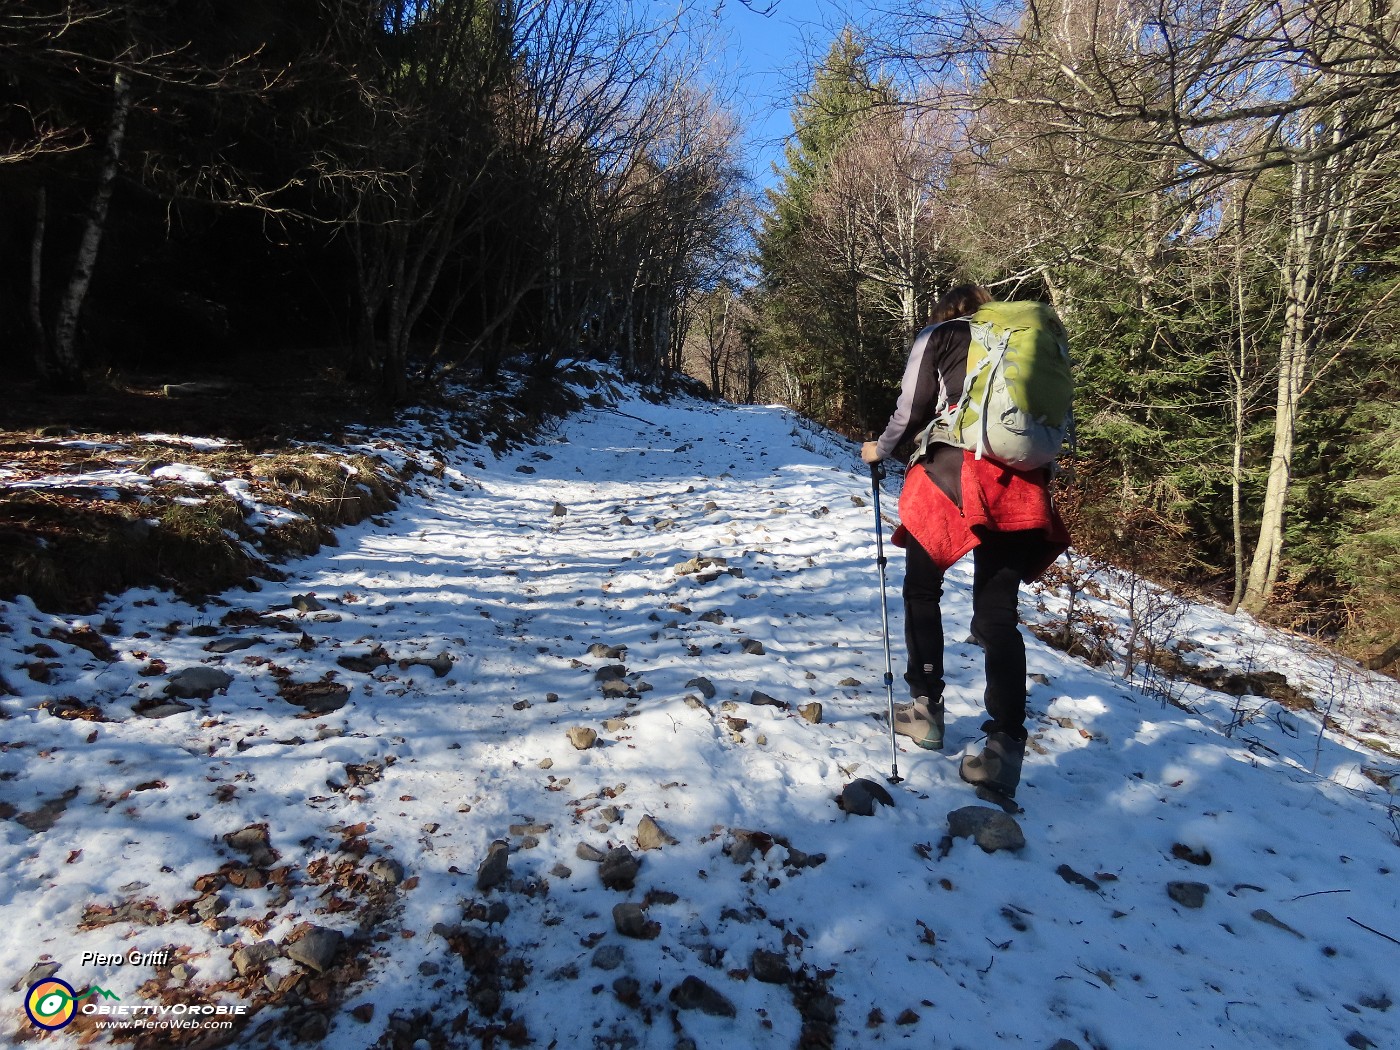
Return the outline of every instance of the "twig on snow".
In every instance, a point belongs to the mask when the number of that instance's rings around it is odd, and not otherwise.
[[[1348,916],[1348,920],[1364,929],[1400,946],[1400,940],[1364,924],[1352,917]]]

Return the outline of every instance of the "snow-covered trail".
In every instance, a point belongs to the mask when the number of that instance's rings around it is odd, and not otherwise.
[[[775,1046],[914,1046],[1243,1047],[1398,1046],[1395,809],[1373,775],[1387,761],[1319,728],[1316,716],[1191,688],[1174,707],[1029,638],[1034,741],[1021,794],[1024,849],[990,854],[947,833],[947,813],[979,801],[957,777],[958,747],[978,739],[981,653],[965,637],[970,566],[955,567],[946,590],[950,741],[944,754],[901,749],[894,808],[848,817],[833,800],[854,777],[884,782],[890,761],[870,480],[849,446],[774,409],[627,400],[577,414],[531,447],[500,457],[463,445],[384,522],[343,531],[339,546],[289,566],[291,579],[196,609],[155,592],[127,592],[100,612],[119,658],[111,663],[53,637],[78,622],[0,604],[5,678],[21,695],[1,699],[0,850],[7,873],[0,957],[15,986],[13,1033],[33,1031],[22,1011],[23,988],[51,974],[80,991],[97,984],[127,1004],[240,1003],[252,1013],[237,1042],[285,1045],[293,1033],[337,1047],[468,1045],[527,1037],[540,1047]],[[1396,740],[1395,684],[1332,664],[1249,622],[1193,607],[1178,633],[1216,661],[1245,660],[1337,697],[1332,716],[1357,734]],[[169,717],[141,718],[130,707],[191,666],[222,668],[231,683]],[[632,888],[607,889],[594,856],[624,846],[641,861]],[[286,701],[328,677],[350,688],[310,714]],[[296,949],[310,925],[346,935],[313,965]],[[166,964],[83,964],[82,953],[120,954],[169,951]],[[496,840],[511,844],[498,884],[480,889],[478,872]],[[38,704],[68,696],[110,721],[55,717]],[[891,549],[890,610],[898,675],[900,555]],[[641,904],[638,933],[624,937],[613,920],[617,903]],[[408,427],[384,448],[430,448],[434,430]],[[1049,619],[1063,598],[1027,592],[1027,615]],[[1205,886],[1199,909],[1167,895],[1173,882]],[[648,815],[672,841],[641,850]],[[47,685],[16,671],[38,658],[50,664]],[[1099,611],[1122,617],[1106,573]],[[92,1031],[96,1017],[81,1017],[51,1042]],[[590,727],[598,743],[579,751],[565,733]],[[820,702],[819,724],[797,708]]]

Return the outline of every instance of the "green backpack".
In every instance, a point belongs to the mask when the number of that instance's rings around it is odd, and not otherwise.
[[[1073,386],[1065,329],[1053,308],[1040,302],[995,302],[986,303],[969,319],[971,334],[965,385],[959,401],[943,407],[920,435],[914,459],[921,458],[932,441],[955,445],[1022,471],[1047,466],[1055,460],[1070,429]]]

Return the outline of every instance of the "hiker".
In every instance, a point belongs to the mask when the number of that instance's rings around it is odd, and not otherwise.
[[[972,400],[964,390],[974,329],[971,316],[993,301],[985,288],[965,284],[952,289],[935,305],[929,324],[913,341],[896,407],[881,437],[862,446],[862,459],[872,466],[890,457],[905,441],[918,439],[918,447],[910,459],[899,502],[900,522],[892,541],[907,552],[903,591],[908,668],[905,677],[914,701],[896,706],[894,730],[925,749],[941,750],[944,736],[944,638],[940,602],[945,571],[970,550],[974,560],[972,637],[984,650],[987,743],[980,754],[965,754],[959,767],[962,779],[1012,799],[1019,781],[1026,740],[1026,658],[1016,610],[1020,583],[1037,579],[1069,545],[1068,533],[1049,497],[1050,467],[1015,469],[983,448],[997,446],[980,420],[973,420],[971,438],[952,421],[959,403]],[[1053,320],[1063,361],[1062,367],[1063,399],[1072,396],[1062,328]],[[992,304],[1030,308],[1053,318],[1053,311],[1037,304]],[[1062,433],[1047,440],[1050,460],[1057,453]]]

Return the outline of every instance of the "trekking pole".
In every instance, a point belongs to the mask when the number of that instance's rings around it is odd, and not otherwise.
[[[895,706],[893,690],[893,677],[886,590],[886,557],[884,553],[880,504],[880,483],[882,472],[879,463],[871,463],[872,495],[874,510],[877,551],[877,561],[880,577],[882,625],[885,661],[884,682],[887,690],[891,759],[891,772],[887,781],[896,784],[902,780],[898,772],[895,732]]]

